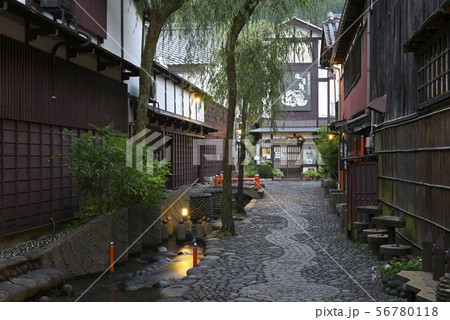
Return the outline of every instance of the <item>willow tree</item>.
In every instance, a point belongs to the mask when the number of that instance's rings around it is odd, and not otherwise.
[[[175,12],[181,8],[185,4],[191,0],[137,0],[137,6],[138,12],[143,18],[148,19],[148,31],[146,35],[144,48],[142,53],[141,60],[139,83],[139,98],[136,110],[136,115],[135,132],[139,132],[145,129],[147,125],[148,106],[151,87],[151,71],[158,41],[162,30],[164,26],[168,22]]]
[[[259,79],[255,77],[244,68],[240,72],[239,68],[241,56],[253,61],[261,58],[258,52],[249,50],[246,55],[245,44],[256,35],[251,29],[262,22],[267,26],[272,38],[280,39],[286,36],[284,29],[278,27],[292,17],[292,11],[301,9],[305,12],[314,12],[314,5],[316,1],[310,0],[210,0],[206,1],[196,0],[191,0],[184,10],[179,11],[178,21],[184,31],[183,36],[188,39],[191,47],[206,43],[211,49],[210,53],[211,63],[215,67],[208,69],[212,72],[206,74],[206,79],[210,79],[208,87],[213,91],[220,93],[225,93],[227,108],[227,118],[224,148],[224,175],[221,210],[222,228],[223,232],[235,233],[231,207],[232,196],[231,183],[232,164],[230,162],[230,144],[234,135],[236,110],[239,100],[245,100],[249,107],[249,113],[260,111],[261,101],[266,98],[278,99],[279,90],[280,78],[276,77]],[[252,90],[262,84],[266,86],[263,94],[246,99],[248,93],[252,94]],[[238,85],[241,81],[244,85],[244,90],[238,91]],[[254,99],[260,99],[258,104],[253,104]],[[280,60],[275,59],[271,62],[277,64]],[[266,66],[257,65],[264,71]],[[262,81],[263,79],[268,81],[270,85]],[[268,36],[268,32],[262,34]]]

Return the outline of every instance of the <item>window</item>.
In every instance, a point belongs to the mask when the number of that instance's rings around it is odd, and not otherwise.
[[[360,77],[361,73],[361,37],[358,35],[356,40],[353,45],[350,53],[345,63],[344,68],[344,93],[346,97],[352,89],[356,84]]]
[[[440,31],[436,33],[434,37],[427,42],[423,46],[417,54],[418,69],[417,73],[418,85],[418,97],[419,109],[421,109],[442,101],[450,97],[449,84],[449,49],[448,47],[450,40],[449,24],[446,24]]]

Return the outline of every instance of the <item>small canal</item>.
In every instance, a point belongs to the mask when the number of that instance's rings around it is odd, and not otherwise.
[[[192,250],[194,241],[179,244],[175,239],[171,239],[166,243],[156,249],[148,249],[143,251],[141,256],[129,259],[127,265],[115,266],[115,273],[111,276],[109,272],[104,275],[88,290],[87,290],[97,279],[100,275],[90,275],[67,281],[65,282],[73,286],[74,293],[71,297],[55,296],[51,297],[51,301],[69,302],[73,301],[88,302],[149,302],[161,299],[160,290],[164,287],[172,284],[185,276],[188,269],[192,268],[193,262]],[[198,257],[200,260],[203,256],[203,251],[200,246],[198,250],[199,252]]]

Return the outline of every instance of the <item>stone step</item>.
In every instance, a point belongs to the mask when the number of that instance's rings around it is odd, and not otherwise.
[[[33,267],[33,261],[27,257],[23,255],[19,255],[11,257],[1,260],[0,261],[0,282],[29,272]]]
[[[39,269],[19,276],[10,278],[7,280],[0,282],[0,302],[19,302],[30,298],[38,294],[42,294],[47,292],[54,288],[59,287],[63,281],[63,273],[56,269]]]

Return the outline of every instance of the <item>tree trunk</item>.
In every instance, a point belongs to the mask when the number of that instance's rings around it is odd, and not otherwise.
[[[232,141],[234,132],[234,122],[237,99],[236,63],[235,58],[235,53],[236,43],[240,33],[258,4],[260,0],[247,0],[242,9],[234,18],[227,39],[225,51],[225,59],[226,73],[228,85],[228,100],[227,121],[224,152],[224,173],[222,199],[221,209],[222,231],[235,235],[234,223],[232,213],[232,197],[231,174],[232,168],[230,162],[230,142]]]
[[[237,198],[237,208],[236,212],[240,214],[246,214],[244,204],[243,189],[244,179],[243,181],[244,175],[244,163],[246,155],[246,150],[244,140],[246,136],[246,128],[247,108],[247,104],[244,100],[243,104],[242,117],[242,125],[241,129],[242,131],[240,145],[241,149],[240,154],[238,159],[239,165],[238,189]]]
[[[159,37],[160,34],[165,22],[171,14],[179,9],[184,3],[190,0],[164,0],[157,6],[150,9],[149,26],[148,32],[145,40],[145,44],[141,59],[141,64],[139,82],[139,98],[136,110],[136,115],[135,130],[134,134],[138,133],[146,128],[148,123],[148,106],[150,94],[151,78],[152,65]]]

